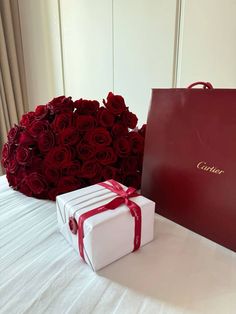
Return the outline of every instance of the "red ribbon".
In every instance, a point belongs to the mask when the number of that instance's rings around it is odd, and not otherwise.
[[[111,179],[107,181],[111,184],[104,182],[98,184],[104,187],[117,194],[118,196],[114,199],[108,203],[99,207],[84,213],[79,217],[78,222],[78,243],[80,255],[84,260],[84,245],[83,241],[84,235],[84,223],[86,219],[102,212],[109,210],[113,210],[117,208],[122,204],[125,204],[129,209],[131,214],[134,218],[135,222],[134,233],[134,247],[133,251],[138,250],[140,246],[141,238],[141,227],[142,219],[141,210],[139,206],[128,198],[140,196],[134,188],[130,187],[125,191],[121,185],[117,182]]]

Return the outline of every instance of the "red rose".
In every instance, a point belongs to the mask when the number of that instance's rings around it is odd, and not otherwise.
[[[98,112],[97,119],[97,120],[99,124],[100,125],[104,127],[111,127],[114,123],[114,119],[115,119],[114,115],[105,108],[101,107]]]
[[[1,161],[2,167],[6,169],[8,166],[9,159],[2,159]]]
[[[20,125],[25,127],[29,127],[30,125],[36,118],[35,112],[29,112],[25,114],[24,113],[20,121]]]
[[[23,115],[19,126],[15,125],[8,133],[8,143],[4,145],[2,152],[2,164],[5,168],[9,184],[14,188],[29,196],[41,198],[47,198],[55,200],[56,195],[67,192],[111,178],[124,183],[135,186],[139,184],[142,165],[145,126],[138,130],[136,126],[137,122],[137,117],[129,111],[122,96],[114,94],[110,92],[103,102],[105,106],[100,108],[99,102],[80,99],[74,103],[70,97],[62,96],[55,98],[45,105],[38,105],[34,111]],[[133,127],[134,131],[129,133]]]
[[[18,189],[19,191],[27,196],[31,197],[33,194],[33,193],[29,186],[25,181],[25,180],[19,184]]]
[[[88,131],[90,129],[94,128],[95,124],[95,120],[92,116],[88,115],[84,115],[82,116],[78,116],[76,121],[76,125],[79,131],[82,132]]]
[[[119,95],[115,95],[111,92],[110,92],[107,97],[107,101],[106,103],[104,99],[103,102],[107,109],[112,113],[116,115],[121,114],[125,109],[126,111],[126,106],[123,97]]]
[[[138,133],[143,137],[145,138],[146,132],[146,124],[143,124],[141,128],[142,129],[139,129]]]
[[[144,149],[144,138],[138,133],[133,131],[128,134],[128,136],[131,143],[132,151],[132,152],[136,154],[141,153],[143,153]]]
[[[58,183],[59,188],[63,188],[65,192],[67,192],[81,188],[82,184],[80,180],[79,180],[73,176],[63,176],[65,177],[61,177]]]
[[[18,167],[14,175],[16,179],[16,183],[15,186],[17,190],[18,188],[18,186],[24,182],[25,178],[26,177],[28,173],[25,166],[22,167],[21,165],[20,167]]]
[[[24,129],[23,128],[16,125],[14,127],[9,130],[11,131],[9,131],[7,136],[8,140],[10,143],[17,142],[17,141],[19,137],[20,132]]]
[[[41,152],[44,153],[48,152],[53,146],[54,148],[55,143],[55,139],[54,134],[50,131],[45,131],[41,133],[38,138],[38,147]]]
[[[2,160],[1,160],[3,167],[6,167],[7,162],[13,152],[13,147],[11,147],[15,145],[10,145],[9,143],[5,143],[3,146],[2,153]]]
[[[131,112],[130,113],[127,109],[127,111],[124,111],[121,115],[121,122],[128,127],[128,128],[133,129],[136,127],[138,120],[136,115]]]
[[[82,114],[88,115],[92,114],[92,115],[96,114],[99,107],[99,102],[95,100],[86,100],[80,99],[76,101],[75,101],[74,105],[76,109],[77,107],[76,113],[80,115],[80,114],[84,115]]]
[[[36,119],[40,120],[45,118],[48,115],[49,111],[49,110],[46,105],[38,105],[35,110],[35,115]]]
[[[35,143],[35,139],[27,132],[29,131],[24,131],[19,134],[19,139],[18,141],[20,145],[24,145],[27,146],[34,145]]]
[[[34,153],[33,151],[33,157],[29,168],[27,164],[27,169],[31,172],[33,171],[41,173],[43,168],[43,161],[42,159],[43,157],[40,158],[40,157],[36,155],[35,157]]]
[[[116,168],[111,166],[107,166],[102,169],[102,178],[105,180],[113,179],[119,181],[120,183],[121,179],[121,176],[119,170]]]
[[[129,187],[133,187],[137,189],[139,189],[141,184],[141,175],[138,171],[137,173],[131,174],[130,174],[124,178],[124,184]]]
[[[9,183],[9,186],[12,186],[15,190],[17,187],[17,176],[14,174],[12,174],[8,172],[6,174],[7,179]]]
[[[33,193],[34,194],[42,194],[46,189],[47,191],[47,183],[42,175],[37,173],[38,172],[34,172],[25,177],[25,181],[28,186]]]
[[[98,176],[88,179],[88,183],[89,185],[93,185],[98,183],[101,182],[101,175],[99,174]]]
[[[61,143],[67,145],[75,145],[80,139],[78,132],[78,130],[74,128],[66,128],[68,129],[64,129],[62,133],[59,135]]]
[[[45,160],[45,164],[50,165],[53,167],[58,168],[62,168],[71,162],[72,156],[72,152],[69,146],[65,145],[60,145],[62,146],[54,147],[50,150],[46,156]]]
[[[7,167],[7,171],[9,171],[9,173],[13,174],[14,172],[15,174],[19,166],[16,160],[15,155],[12,155],[10,159],[8,160]]]
[[[83,143],[79,143],[81,144],[77,145],[77,154],[79,158],[79,159],[84,160],[88,160],[94,157],[95,155],[95,148],[91,145]]]
[[[136,156],[129,156],[126,158],[122,159],[121,164],[121,170],[123,174],[135,173],[137,171],[138,167],[138,160]]]
[[[101,166],[94,160],[88,160],[90,161],[85,161],[82,165],[81,171],[82,177],[87,178],[91,178],[95,177],[100,176],[101,170]]]
[[[10,161],[8,159],[4,160],[2,158],[1,163],[2,167],[6,169],[7,169],[8,165],[8,161]]]
[[[49,167],[45,166],[47,167],[44,167],[44,174],[47,181],[52,183],[56,184],[61,176],[61,170],[57,168]]]
[[[49,129],[49,123],[47,121],[37,120],[35,121],[33,121],[28,129],[28,132],[34,137],[38,137],[41,132],[46,131]]]
[[[53,201],[57,200],[56,199],[56,196],[64,193],[63,188],[61,192],[58,186],[54,188],[50,188],[48,194],[48,198]]]
[[[121,137],[117,139],[114,144],[115,153],[120,157],[127,157],[131,152],[131,147],[130,143],[128,139],[124,137]]]
[[[105,165],[112,164],[116,162],[117,158],[112,148],[110,147],[103,147],[99,149],[96,154],[96,158],[99,162],[100,164]]]
[[[119,123],[115,123],[112,128],[112,132],[111,130],[112,134],[116,137],[119,137],[123,135],[127,135],[128,133],[128,128],[123,125]]]
[[[60,96],[56,98],[55,98],[47,104],[47,107],[53,115],[54,114],[60,112],[73,112],[74,108],[74,104],[72,100],[71,101],[71,97]]]
[[[80,163],[78,162],[74,163],[76,162],[70,162],[70,163],[66,165],[66,167],[62,169],[62,175],[65,176],[73,176],[73,177],[81,175],[80,174]]]
[[[100,127],[101,128],[95,128],[91,130],[86,134],[86,138],[90,144],[97,146],[103,145],[106,146],[110,144],[112,140],[112,139],[109,132],[104,128]]]
[[[21,165],[25,165],[30,163],[32,158],[32,154],[31,150],[27,147],[22,146],[18,146],[16,152],[16,161]]]
[[[56,115],[54,120],[51,126],[57,130],[62,130],[66,128],[72,127],[73,123],[73,113],[71,112],[64,112]]]

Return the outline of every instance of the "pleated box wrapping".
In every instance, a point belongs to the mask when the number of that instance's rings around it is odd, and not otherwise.
[[[84,247],[83,253],[85,261],[89,264],[94,271],[98,270],[122,257],[127,254],[133,251],[134,247],[134,237],[135,219],[131,214],[129,209],[126,204],[121,204],[118,208],[99,213],[85,220],[83,229],[84,233],[83,243]],[[78,231],[75,235],[71,231],[69,224],[70,217],[74,217],[77,223],[80,215],[93,209],[104,205],[116,198],[117,194],[100,185],[96,184],[91,186],[60,195],[56,199],[57,215],[59,230],[72,247],[79,253],[79,244]],[[154,219],[155,203],[152,201],[142,196],[137,196],[129,199],[134,202],[140,207],[142,219],[141,228],[141,240],[140,247],[153,240],[154,234]],[[124,190],[128,189],[123,184]]]

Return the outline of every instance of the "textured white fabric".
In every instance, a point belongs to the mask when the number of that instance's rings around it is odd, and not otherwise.
[[[236,314],[236,254],[157,215],[155,219],[155,240],[134,253],[130,254],[108,266],[96,273],[80,260],[78,256],[58,231],[55,202],[45,201],[29,198],[9,188],[5,177],[0,177],[0,313],[31,313],[35,314],[42,313],[77,313],[126,314],[139,313],[152,314],[209,313]]]

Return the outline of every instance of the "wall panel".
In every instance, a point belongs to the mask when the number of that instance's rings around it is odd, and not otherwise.
[[[194,81],[211,81],[215,87],[236,87],[236,24],[235,14],[236,12],[236,0],[186,0],[182,1],[182,14],[180,43],[178,81],[178,86],[184,87]]]
[[[112,0],[60,0],[61,14],[62,39],[63,51],[64,68],[65,86],[66,95],[70,95],[74,98],[80,98],[97,99],[102,100],[112,88],[112,79],[113,75],[112,62]]]
[[[175,33],[177,1],[173,0],[114,0],[114,84],[115,92],[124,95],[128,105],[140,118],[140,122],[145,122],[146,120],[151,94],[151,89],[157,87],[172,87],[174,65],[175,49]]]

